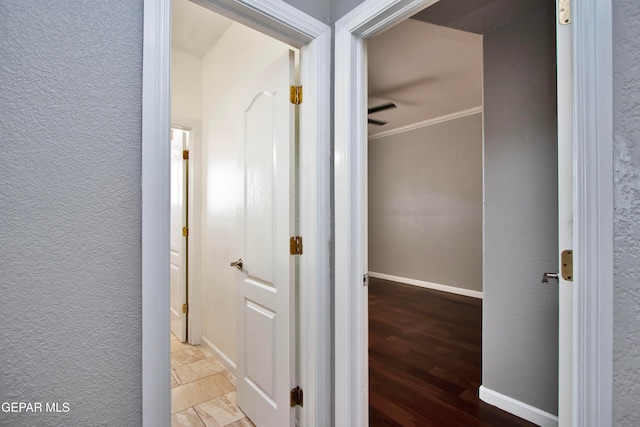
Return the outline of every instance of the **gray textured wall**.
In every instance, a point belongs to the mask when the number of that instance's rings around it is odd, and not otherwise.
[[[483,386],[553,414],[557,414],[558,296],[557,284],[544,285],[540,283],[544,271],[557,271],[557,142],[555,79],[555,32],[553,7],[539,9],[523,18],[484,36],[484,121],[485,127],[484,164],[485,188],[484,227]]]
[[[332,23],[334,23],[347,13],[360,4],[364,2],[364,0],[330,0],[330,16]]]
[[[369,271],[482,292],[482,113],[477,114],[371,140],[368,145],[369,201],[368,219],[369,231]]]
[[[44,1],[4,0],[0,2],[0,224],[0,314],[0,402],[68,402],[69,413],[10,414],[0,411],[0,426],[132,426],[141,424],[141,189],[141,119],[142,1]]]
[[[313,17],[326,24],[331,24],[330,9],[330,1],[324,0],[319,1],[317,0],[282,0],[295,7]]]
[[[613,0],[613,7],[613,55],[614,86],[613,91],[614,159],[614,284],[614,349],[613,418],[615,426],[628,427],[640,425],[640,337],[639,329],[640,321],[640,78],[640,3],[636,0]]]

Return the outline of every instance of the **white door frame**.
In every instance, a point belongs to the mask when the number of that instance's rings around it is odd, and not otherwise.
[[[331,28],[280,0],[197,0],[199,4],[284,42],[301,50],[301,82],[304,87],[304,100],[300,110],[300,230],[304,240],[304,254],[300,260],[300,305],[305,308],[300,317],[300,384],[305,393],[305,404],[300,413],[301,425],[323,427],[331,424],[330,401],[330,347],[329,241],[330,237],[329,186]],[[169,302],[169,151],[166,147],[171,123],[170,110],[171,0],[144,0],[142,123],[142,411],[143,427],[170,427],[171,397],[170,393]]]
[[[574,325],[573,426],[610,426],[612,421],[613,259],[612,80],[612,26],[611,0],[581,0],[573,5],[574,133]],[[364,270],[364,182],[366,131],[366,69],[364,40],[404,20],[438,0],[367,0],[336,22],[335,32],[335,296],[335,425],[339,427],[364,427],[368,409],[368,391],[366,387],[366,330],[363,302],[365,290],[362,285]]]
[[[187,220],[189,231],[189,237],[187,241],[187,269],[188,273],[187,280],[187,299],[189,307],[187,326],[188,343],[194,345],[201,345],[202,325],[202,309],[201,305],[202,291],[201,259],[202,249],[202,221],[201,210],[203,197],[202,170],[202,121],[171,115],[171,126],[180,128],[189,133],[189,158],[188,177]]]

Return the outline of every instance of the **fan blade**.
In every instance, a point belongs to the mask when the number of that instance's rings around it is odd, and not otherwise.
[[[371,119],[368,119],[368,123],[371,124],[381,126],[387,124],[388,122]]]
[[[397,105],[393,103],[388,103],[386,104],[385,104],[374,107],[368,109],[368,114],[370,114],[389,109],[396,108],[397,108]]]

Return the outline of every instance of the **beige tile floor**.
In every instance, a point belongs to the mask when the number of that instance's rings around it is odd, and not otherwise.
[[[171,363],[172,427],[255,427],[236,404],[235,379],[209,352],[207,348],[182,343],[171,333]]]

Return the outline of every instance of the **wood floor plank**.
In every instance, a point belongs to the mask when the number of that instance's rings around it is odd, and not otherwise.
[[[369,286],[369,372],[370,427],[377,427],[459,427],[530,427],[535,425],[480,401],[477,390],[481,384],[482,344],[482,301],[478,299],[415,287],[379,279],[371,278]]]

